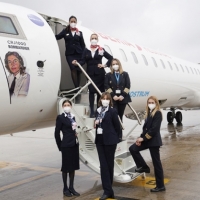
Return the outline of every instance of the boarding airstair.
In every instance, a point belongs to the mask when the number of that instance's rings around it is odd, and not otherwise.
[[[63,113],[62,104],[64,100],[68,99],[73,101],[72,112],[75,116],[78,126],[76,130],[78,134],[79,144],[80,160],[86,165],[94,171],[100,174],[100,166],[97,152],[95,142],[94,144],[95,137],[94,118],[90,118],[89,98],[87,90],[89,84],[93,84],[93,85],[100,95],[101,93],[99,90],[82,67],[77,63],[79,67],[87,78],[88,82],[76,92],[77,88],[67,91],[63,91],[59,92],[57,107],[58,105],[57,110],[59,114]],[[115,155],[114,174],[114,181],[124,183],[129,182],[141,175],[144,179],[145,174],[135,173],[136,166],[131,155],[129,151],[129,147],[127,139],[132,133],[138,124],[141,124],[140,120],[137,114],[130,104],[128,105],[138,120],[133,120],[133,125],[130,131],[126,135],[122,142],[118,143]],[[124,129],[123,125],[121,124],[123,128]]]

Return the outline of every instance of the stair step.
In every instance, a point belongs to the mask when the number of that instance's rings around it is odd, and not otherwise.
[[[135,166],[125,171],[128,173],[135,173],[135,169],[138,167]]]
[[[124,159],[130,156],[131,156],[130,152],[126,152],[122,154],[115,157],[115,158],[119,158]]]

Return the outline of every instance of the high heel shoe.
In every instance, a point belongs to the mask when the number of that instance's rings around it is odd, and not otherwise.
[[[71,197],[72,195],[70,190],[68,189],[64,190],[63,189],[63,194],[68,197]]]
[[[75,196],[80,196],[80,194],[74,190],[74,188],[68,190],[72,193],[70,194],[73,194]]]

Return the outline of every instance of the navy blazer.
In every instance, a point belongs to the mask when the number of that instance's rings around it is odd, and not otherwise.
[[[157,111],[154,116],[155,117],[149,116],[147,118],[143,126],[143,132],[140,137],[141,137],[144,139],[144,143],[145,141],[147,147],[162,146],[162,141],[160,133],[160,129],[162,120],[162,113],[159,111]]]
[[[106,64],[109,67],[113,58],[110,54],[103,49],[103,54],[101,55],[100,56],[98,48],[95,52],[94,57],[92,57],[92,55],[91,51],[86,48],[85,48],[82,55],[82,58],[78,61],[80,65],[84,65],[86,62],[87,66],[87,72],[89,76],[91,76],[95,74],[105,74],[105,72],[104,68],[100,68],[99,69],[98,64],[102,64],[102,58],[104,57],[108,60]]]
[[[128,73],[124,71],[121,75],[120,73],[119,82],[118,84],[115,75],[115,71],[113,74],[109,72],[109,73],[106,74],[105,79],[104,86],[106,91],[108,91],[111,95],[113,98],[115,95],[118,96],[122,95],[125,98],[121,101],[118,101],[118,103],[123,104],[130,102],[131,102],[131,100],[129,92],[131,86],[130,79]],[[121,94],[116,94],[116,90],[118,89],[121,90]]]
[[[72,130],[72,128],[70,120],[66,115],[66,118],[64,113],[62,114],[57,116],[56,122],[55,133],[55,139],[59,150],[61,150],[61,147],[71,147],[75,145],[76,143],[76,135],[75,130]],[[62,141],[60,135],[60,131],[62,131],[63,135]],[[73,118],[74,120],[76,119],[74,118]]]
[[[116,109],[111,107],[109,107],[108,112],[107,110],[101,124],[101,128],[103,129],[103,137],[104,145],[113,145],[119,143],[119,136],[121,128],[119,120]],[[100,125],[96,125],[96,134],[97,136],[97,130],[99,126]],[[96,120],[98,116],[98,112],[96,112]],[[95,138],[95,145],[96,143],[96,137]]]
[[[56,39],[59,40],[63,38],[64,38],[65,42],[66,50],[65,49],[65,54],[66,56],[74,54],[82,54],[84,49],[85,49],[85,44],[82,32],[80,31],[79,30],[80,35],[78,35],[75,31],[74,37],[71,32],[72,31],[67,31],[66,27],[65,29],[64,29],[57,35],[55,35]]]

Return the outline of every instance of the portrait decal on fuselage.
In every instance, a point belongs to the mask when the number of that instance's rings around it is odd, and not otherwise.
[[[30,76],[26,71],[26,69],[23,58],[22,57],[18,52],[12,51],[14,52],[8,51],[10,52],[6,53],[4,61],[5,63],[5,67],[7,70],[8,74],[7,78],[8,82],[10,97],[12,98],[25,97],[28,95],[30,80]]]

